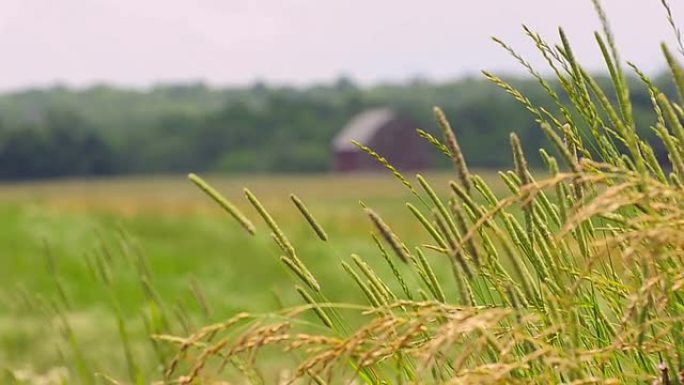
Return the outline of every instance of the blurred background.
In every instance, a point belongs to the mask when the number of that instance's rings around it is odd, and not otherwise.
[[[355,115],[376,107],[387,107],[414,120],[416,126],[432,132],[431,106],[443,106],[453,122],[472,167],[501,167],[511,163],[507,151],[501,151],[511,130],[517,130],[530,149],[541,145],[541,134],[522,107],[479,75],[482,69],[500,74],[533,97],[543,95],[511,55],[488,38],[497,35],[546,73],[543,61],[520,26],[524,23],[555,45],[558,25],[564,26],[582,63],[592,72],[602,72],[602,57],[591,32],[600,28],[591,1],[429,1],[422,4],[381,0],[364,3],[337,0],[322,2],[302,0],[264,1],[220,1],[22,0],[4,0],[0,6],[0,47],[3,58],[0,82],[0,179],[10,179],[137,174],[182,174],[193,170],[233,173],[289,173],[326,172],[335,168],[333,139]],[[624,58],[656,78],[665,66],[658,49],[660,41],[675,41],[658,0],[629,3],[611,0],[605,2]],[[635,96],[637,108],[651,103],[642,86]]]
[[[579,61],[606,86],[610,85],[593,32],[601,27],[590,0],[487,0],[363,1],[335,0],[1,0],[0,11],[0,283],[0,364],[45,371],[69,361],[54,332],[44,327],[31,299],[59,297],[86,357],[108,373],[125,373],[124,356],[110,352],[119,332],[111,314],[123,314],[136,350],[149,349],[140,309],[147,305],[133,261],[143,257],[158,291],[183,327],[162,332],[180,334],[243,310],[266,310],[300,303],[285,270],[278,264],[268,232],[245,200],[241,189],[247,185],[273,214],[321,282],[342,298],[361,295],[348,289],[339,261],[354,252],[364,256],[377,254],[369,235],[371,225],[358,204],[359,198],[378,211],[407,242],[418,245],[425,239],[403,204],[416,199],[388,173],[367,173],[378,168],[375,162],[349,142],[354,139],[373,148],[412,176],[419,170],[444,194],[451,176],[449,160],[415,133],[416,127],[440,137],[432,116],[432,106],[441,106],[448,114],[470,166],[490,181],[496,180],[496,170],[512,167],[508,133],[518,132],[533,168],[542,166],[537,150],[546,140],[524,107],[481,75],[480,70],[493,71],[538,103],[551,106],[538,84],[512,56],[489,38],[499,36],[546,76],[551,73],[520,25],[525,24],[553,44],[559,44],[557,26],[564,26]],[[636,65],[670,93],[659,44],[666,41],[674,51],[678,45],[659,0],[604,0],[623,59]],[[186,179],[187,172],[199,172],[256,222],[259,233],[252,239]],[[331,235],[328,245],[318,241],[288,199],[290,192],[298,194]],[[645,87],[632,77],[634,106],[639,130],[650,132],[650,98]],[[673,1],[673,15],[684,17],[684,4]],[[156,369],[153,359],[140,359],[140,365]],[[501,182],[492,182],[497,194],[507,191]],[[198,289],[209,306],[197,305]],[[114,308],[105,298],[118,298]]]

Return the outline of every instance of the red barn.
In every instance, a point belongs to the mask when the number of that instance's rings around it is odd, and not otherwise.
[[[430,156],[428,143],[416,133],[417,123],[408,117],[400,114],[389,108],[379,108],[367,110],[352,118],[339,134],[333,139],[332,146],[334,154],[334,170],[340,172],[377,170],[384,167],[369,155],[352,143],[353,140],[371,148],[400,170],[421,170],[430,167]]]

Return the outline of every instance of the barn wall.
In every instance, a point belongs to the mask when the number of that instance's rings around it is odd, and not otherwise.
[[[400,118],[396,118],[381,128],[373,138],[369,146],[386,158],[391,163],[400,170],[423,170],[430,167],[430,148],[426,141],[418,135],[415,131],[417,127],[416,123],[409,119]]]
[[[363,154],[358,150],[353,150],[341,151],[339,150],[334,153],[334,171],[339,172],[348,172],[357,170],[362,168],[362,160],[361,156],[367,154]]]
[[[397,168],[401,170],[423,170],[431,167],[430,156],[431,146],[415,132],[417,125],[413,120],[398,116],[377,129],[375,135],[365,144],[384,157]],[[384,167],[369,155],[357,148],[352,149],[334,150],[334,170],[338,172],[363,171],[369,171],[382,170]]]

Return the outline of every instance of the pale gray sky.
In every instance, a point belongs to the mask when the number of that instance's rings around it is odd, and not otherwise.
[[[564,26],[574,43],[577,54],[590,69],[600,68],[600,57],[591,33],[599,26],[590,0],[237,0],[0,0],[0,89],[4,90],[61,83],[79,87],[101,82],[132,86],[145,86],[158,82],[202,80],[215,85],[246,84],[258,79],[276,83],[303,84],[330,80],[344,73],[363,83],[403,80],[416,75],[438,80],[477,73],[481,69],[512,71],[519,67],[488,38],[496,34],[532,58],[536,56],[519,27],[524,22],[555,42],[557,25]],[[674,42],[659,0],[604,0],[624,59],[633,61],[651,73],[663,67],[658,45],[660,41]],[[671,0],[676,17],[684,22],[684,0]]]

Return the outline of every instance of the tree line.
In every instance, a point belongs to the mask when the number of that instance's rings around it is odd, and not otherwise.
[[[438,83],[416,80],[405,83],[360,87],[348,79],[342,77],[334,83],[301,88],[269,86],[261,83],[242,88],[212,88],[202,84],[164,85],[145,90],[134,90],[103,86],[77,90],[59,87],[0,95],[0,178],[11,179],[142,173],[176,173],[192,171],[242,172],[322,172],[331,168],[330,141],[353,115],[371,107],[391,106],[414,118],[425,131],[436,133],[431,114],[431,106],[440,105],[449,115],[471,167],[505,167],[511,163],[508,147],[508,133],[515,129],[527,149],[534,150],[544,145],[546,140],[530,115],[517,101],[489,81],[470,78],[452,82]],[[635,81],[632,96],[638,128],[648,133],[653,120],[650,97],[646,89]],[[553,106],[534,80],[522,78],[507,79],[537,102],[553,110]],[[540,165],[539,158],[531,154],[530,163]],[[666,84],[662,82],[663,89],[670,91]]]

